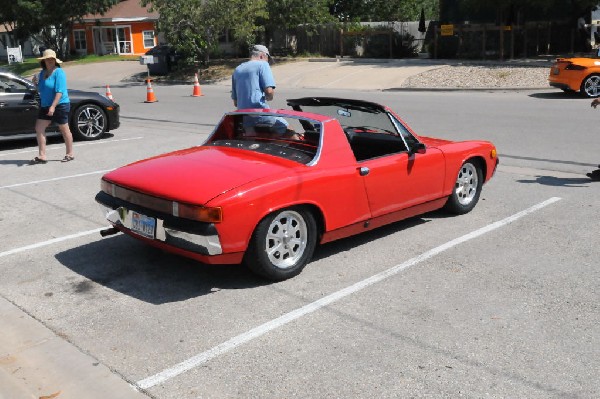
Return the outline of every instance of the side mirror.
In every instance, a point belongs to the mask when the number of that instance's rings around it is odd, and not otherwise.
[[[409,153],[411,155],[418,153],[418,154],[422,154],[426,153],[426,147],[424,143],[417,143],[411,147]]]

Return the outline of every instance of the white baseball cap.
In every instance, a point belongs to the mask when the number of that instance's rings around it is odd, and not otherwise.
[[[272,58],[267,47],[266,46],[257,44],[252,47],[252,51],[257,51],[265,53],[268,57],[269,61],[272,61]]]

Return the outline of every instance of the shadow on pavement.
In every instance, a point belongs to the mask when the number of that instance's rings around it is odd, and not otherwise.
[[[585,100],[591,100],[577,92],[570,92],[555,91],[551,92],[547,92],[533,93],[529,95],[529,97],[541,99],[556,100],[574,99]]]
[[[207,265],[160,250],[142,243],[128,236],[120,234],[61,252],[56,255],[56,259],[63,265],[91,281],[84,280],[72,283],[74,292],[84,294],[94,289],[93,282],[113,290],[152,304],[162,304],[181,301],[213,293],[223,289],[231,290],[253,288],[270,283],[255,276],[242,265]]]
[[[592,180],[586,177],[578,178],[561,178],[550,176],[539,176],[534,179],[530,180],[517,180],[518,183],[531,184],[539,184],[549,186],[558,187],[562,187],[583,188],[588,187]]]
[[[72,282],[72,291],[78,294],[89,294],[95,289],[94,283],[151,304],[162,304],[182,301],[224,290],[247,289],[274,284],[251,273],[244,265],[209,265],[166,252],[145,244],[125,235],[121,234],[60,252],[55,257],[60,263],[86,279]],[[313,261],[321,260],[411,227],[428,222],[422,218],[416,217],[407,220],[391,224],[363,234],[316,247]]]

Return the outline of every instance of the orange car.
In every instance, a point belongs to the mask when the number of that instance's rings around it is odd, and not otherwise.
[[[579,91],[587,97],[596,97],[600,96],[600,58],[558,58],[551,68],[548,81],[551,86],[559,88],[566,92],[575,92]]]

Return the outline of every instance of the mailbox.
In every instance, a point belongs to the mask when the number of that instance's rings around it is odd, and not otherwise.
[[[148,65],[153,64],[155,63],[153,55],[144,55],[140,56],[140,64],[143,65]]]

